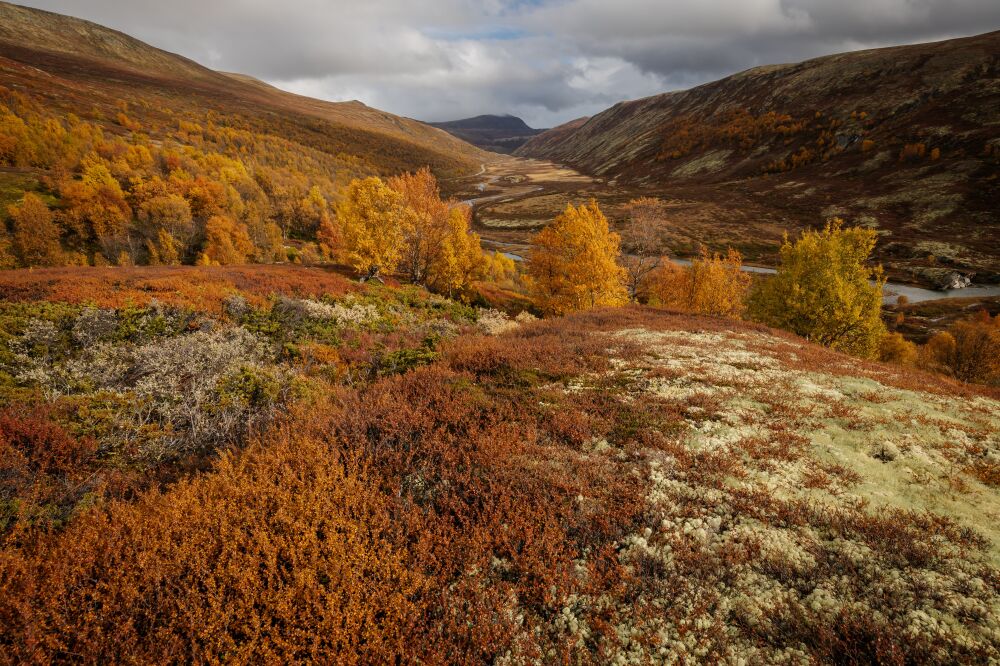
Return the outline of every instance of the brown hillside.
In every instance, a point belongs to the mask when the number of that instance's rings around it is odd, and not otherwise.
[[[459,173],[477,168],[484,158],[480,150],[435,128],[354,102],[332,103],[290,94],[248,77],[215,72],[185,58],[161,50],[118,32],[84,20],[0,2],[0,86],[45,97],[45,104],[93,121],[95,115],[113,118],[122,99],[134,105],[130,115],[148,131],[170,121],[163,109],[219,112],[273,128],[283,135],[332,154],[344,153],[363,157],[385,173],[429,165],[440,173]]]
[[[648,188],[713,207],[722,224],[752,208],[763,223],[791,229],[837,215],[881,230],[880,259],[904,268],[917,278],[929,267],[946,265],[977,274],[976,281],[996,281],[1000,276],[1000,218],[995,204],[1000,198],[1000,31],[969,38],[841,54],[800,63],[757,68],[692,89],[618,104],[581,124],[577,121],[533,138],[517,154],[558,161],[617,183]]]

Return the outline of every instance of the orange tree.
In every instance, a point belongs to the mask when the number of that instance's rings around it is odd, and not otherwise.
[[[699,257],[693,259],[689,268],[666,261],[648,277],[647,297],[650,304],[684,311],[738,318],[742,316],[752,280],[751,276],[742,270],[742,255],[732,248],[724,256],[717,253],[710,253],[703,247]]]
[[[533,237],[527,260],[527,271],[531,292],[539,308],[547,314],[558,314],[604,306],[624,305],[629,299],[624,285],[625,271],[617,262],[620,255],[620,240],[618,235],[610,231],[607,219],[594,200],[577,208],[571,205],[550,224]]]

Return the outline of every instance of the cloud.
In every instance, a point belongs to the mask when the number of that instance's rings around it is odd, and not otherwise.
[[[26,4],[94,20],[218,69],[247,73],[293,91],[327,99],[357,99],[392,112],[427,120],[444,120],[485,113],[516,113],[535,126],[547,126],[599,111],[617,101],[695,85],[760,64],[795,61],[843,50],[931,40],[1000,28],[1000,4],[994,0],[628,0],[318,0],[130,0],[20,0]]]

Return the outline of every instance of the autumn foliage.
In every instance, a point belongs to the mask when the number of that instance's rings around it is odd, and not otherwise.
[[[985,312],[973,318],[953,324],[948,330],[937,333],[920,349],[919,362],[922,366],[954,377],[963,381],[987,384],[1000,385],[1000,317],[991,317]]]
[[[617,263],[620,255],[620,240],[618,235],[610,231],[607,219],[594,200],[577,208],[571,205],[550,224],[532,238],[532,245],[527,261],[527,273],[531,281],[531,291],[540,309],[545,313],[558,314],[598,307],[624,304],[629,297],[624,286],[625,272]]]
[[[689,266],[682,266],[666,260],[649,277],[645,295],[650,305],[696,313],[739,318],[743,315],[752,279],[750,274],[743,271],[741,254],[731,248],[725,255],[709,252],[703,247],[700,255],[692,260]]]
[[[805,231],[794,243],[786,239],[780,250],[781,262],[776,275],[762,282],[751,303],[752,316],[763,323],[788,330],[820,344],[863,357],[876,358],[886,329],[880,318],[884,280],[880,267],[872,268],[866,264],[877,240],[875,231],[858,227],[845,228],[841,220],[832,220],[822,231]]]

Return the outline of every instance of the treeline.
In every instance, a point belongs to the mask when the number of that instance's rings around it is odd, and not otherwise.
[[[964,381],[1000,385],[1000,318],[983,313],[933,337],[921,347],[888,330],[882,318],[884,278],[881,267],[869,265],[878,235],[872,229],[845,227],[841,219],[830,220],[822,230],[807,230],[795,241],[786,238],[780,250],[780,264],[775,275],[754,280],[743,268],[741,255],[733,248],[722,254],[704,250],[685,267],[660,256],[659,233],[668,222],[662,202],[650,197],[631,201],[622,233],[630,253],[622,254],[622,235],[612,232],[608,221],[594,200],[578,208],[572,205],[533,238],[526,269],[526,281],[537,308],[550,315],[635,302],[687,312],[748,319],[795,333],[811,341],[853,355],[946,374]]]
[[[310,260],[342,260],[367,279],[398,270],[405,278],[441,293],[464,297],[474,282],[488,277],[502,282],[513,273],[513,262],[501,255],[486,255],[470,229],[469,208],[441,199],[436,179],[428,168],[382,181],[364,160],[311,150],[271,135],[228,125],[210,113],[202,123],[180,118],[164,140],[151,139],[127,114],[128,104],[122,104],[116,123],[128,132],[120,136],[72,116],[65,120],[49,115],[28,97],[5,90],[0,111],[0,165],[39,170],[42,184],[51,194],[28,192],[8,208],[8,226],[0,229],[0,266],[9,267],[80,265],[219,265]]]
[[[349,181],[377,170],[363,158],[314,150],[273,134],[256,132],[238,119],[214,114],[175,116],[175,127],[154,138],[142,132],[143,126],[128,116],[129,105],[121,102],[115,131],[72,115],[62,118],[48,112],[26,95],[0,88],[0,165],[37,175],[40,187],[9,206],[6,228],[0,228],[0,259],[4,267],[27,266],[274,262],[288,259],[286,239],[312,240],[329,204]]]

